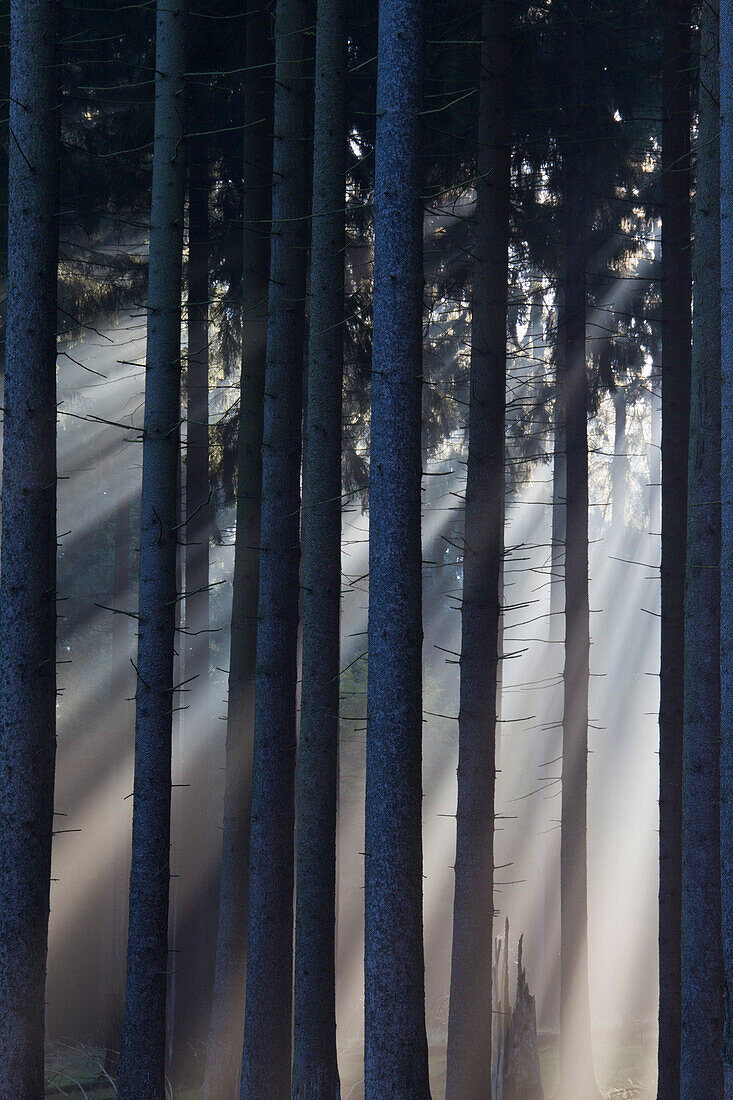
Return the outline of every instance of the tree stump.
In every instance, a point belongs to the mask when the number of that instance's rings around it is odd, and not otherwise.
[[[540,1068],[536,1020],[535,997],[530,994],[525,971],[522,965],[522,938],[520,937],[518,950],[516,998],[508,1031],[506,1043],[503,1100],[544,1100]]]

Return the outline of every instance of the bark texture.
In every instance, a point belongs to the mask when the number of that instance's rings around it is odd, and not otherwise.
[[[513,2],[489,0],[483,4],[478,162],[474,256],[468,456],[465,513],[459,727],[458,794],[452,953],[447,1059],[447,1100],[467,1100],[482,1097],[491,1078],[494,834],[497,697],[501,603],[500,582],[503,549],[508,257],[510,182],[510,145],[509,90]]]
[[[716,1100],[722,1095],[722,1058],[723,977],[721,961],[720,836],[719,828],[720,688],[720,246],[718,69],[718,12],[716,0],[711,0],[702,9],[700,31],[700,92],[695,202],[693,280],[694,292],[689,457],[686,588],[685,592],[684,717],[682,795],[682,914],[681,937],[682,1015],[680,1100],[703,1096]]]
[[[294,0],[278,0],[275,18],[275,70],[272,229],[264,410],[259,594],[251,824],[246,1003],[241,1089],[241,1100],[286,1100],[290,1096],[292,1035],[295,770],[302,383],[304,355],[304,306],[307,260],[309,189],[302,184],[308,175],[307,64],[309,45],[303,30],[310,25],[310,6]]]
[[[420,152],[423,58],[423,0],[380,0],[379,13],[375,203],[374,319],[371,421],[370,508],[365,880],[365,1093],[367,1100],[426,1100],[430,1095],[425,1021],[422,898],[422,698],[421,531],[422,231]]]
[[[662,115],[662,244],[661,267],[662,311],[662,456],[661,559],[660,762],[659,1008],[658,1100],[678,1100],[681,1033],[681,897],[682,739],[684,696],[684,586],[686,551],[687,479],[690,398],[692,281],[690,235],[690,126],[691,6],[688,0],[672,0],[664,5]],[[652,489],[651,508],[657,494]],[[652,419],[656,416],[653,398]]]
[[[723,477],[721,488],[721,632],[720,637],[721,685],[720,814],[721,919],[724,991],[723,1067],[725,1100],[733,1100],[733,485],[731,477]],[[721,461],[723,470],[733,470],[733,2],[722,0],[720,7],[720,140],[721,348],[722,385],[721,398]]]
[[[295,975],[293,1097],[302,1100],[337,1100],[340,1094],[336,1047],[335,989],[336,845],[340,664],[341,534],[341,445],[344,297],[347,43],[345,0],[319,0],[316,37],[313,197],[310,286],[311,292],[306,426],[304,457],[303,561],[304,575],[301,706],[298,768],[297,879]]]
[[[125,1012],[117,1094],[124,1100],[159,1100],[164,1094],[166,980],[168,968],[168,928],[172,712],[175,694],[173,679],[175,615],[177,602],[177,477],[179,449],[181,360],[180,356],[182,253],[185,187],[184,88],[185,0],[158,0],[156,34],[155,122],[148,293],[148,318],[141,510],[134,797]]]
[[[247,15],[247,74],[245,92],[243,246],[243,337],[237,471],[235,556],[233,580],[223,828],[216,961],[204,1093],[206,1100],[235,1095],[241,1065],[244,1012],[250,813],[259,576],[260,514],[262,471],[263,402],[267,337],[267,303],[270,254],[269,227],[272,193],[272,47],[268,12],[259,4]]]
[[[170,1073],[174,1082],[201,1085],[202,1067],[199,1055],[205,1044],[209,1012],[214,950],[211,915],[215,904],[209,877],[200,873],[211,855],[212,808],[210,803],[211,777],[211,721],[209,630],[209,272],[210,263],[208,146],[205,138],[195,137],[188,142],[188,228],[185,488],[185,506],[180,541],[183,545],[184,632],[179,635],[182,672],[186,687],[179,718],[181,728],[177,782],[182,784],[173,803],[173,859],[181,904],[176,917],[176,995],[173,1010],[173,1055]],[[206,127],[205,115],[194,113],[194,128]]]
[[[598,1095],[592,1059],[588,971],[587,811],[588,699],[590,642],[588,587],[588,389],[586,365],[586,258],[587,188],[584,146],[585,118],[585,48],[581,6],[568,2],[566,6],[568,80],[566,110],[568,137],[564,152],[563,176],[564,202],[564,304],[558,372],[559,419],[564,425],[566,481],[565,573],[565,644],[560,869],[560,1097],[564,1100],[591,1100]]]
[[[534,996],[530,993],[525,970],[522,964],[522,937],[520,937],[518,954],[516,995],[507,1040],[506,1062],[504,1080],[503,1100],[544,1100],[538,1043],[535,1000]]]
[[[0,982],[0,1097],[4,1100],[38,1100],[44,1093],[44,1012],[54,788],[56,675],[56,317],[58,248],[59,124],[56,79],[56,45],[58,10],[56,0],[13,0],[10,7],[11,50],[8,245],[8,298],[4,390],[2,517],[2,577],[0,587]]]

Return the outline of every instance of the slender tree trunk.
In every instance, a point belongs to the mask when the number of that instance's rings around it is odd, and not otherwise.
[[[567,3],[568,95],[566,122],[568,133],[564,167],[565,256],[563,330],[558,374],[560,419],[564,424],[566,467],[565,600],[565,657],[564,678],[560,896],[561,917],[560,944],[560,1094],[563,1100],[591,1100],[598,1096],[592,1057],[588,967],[587,850],[587,779],[589,662],[590,646],[588,584],[588,451],[587,436],[588,394],[586,367],[586,238],[587,208],[585,152],[585,34],[580,6]]]
[[[267,305],[270,252],[269,226],[272,192],[272,46],[267,13],[259,4],[247,19],[247,76],[245,90],[244,189],[243,340],[238,448],[235,555],[233,584],[223,830],[217,948],[205,1084],[205,1100],[215,1100],[234,1095],[241,1065],[244,1009],[252,754],[259,575],[260,517],[262,462],[263,404],[267,337]]]
[[[650,480],[648,500],[650,532],[659,535],[661,522],[660,517],[661,487],[661,399],[658,389],[658,383],[652,382],[649,392],[649,414],[651,422],[649,456],[649,474]]]
[[[661,267],[662,309],[661,581],[660,732],[659,1038],[658,1057],[658,1100],[678,1100],[680,1092],[681,1011],[682,739],[684,697],[684,600],[691,353],[691,314],[692,292],[690,221],[690,65],[691,6],[689,0],[672,0],[664,5],[664,43],[662,109],[662,244]]]
[[[491,1079],[494,833],[497,699],[501,603],[500,589],[504,518],[504,430],[505,426],[510,167],[509,73],[511,64],[512,0],[485,0],[483,6],[475,244],[474,248],[469,430],[465,515],[459,727],[458,796],[450,1002],[447,1057],[447,1100],[482,1098]]]
[[[43,1095],[45,991],[54,788],[56,677],[56,302],[58,247],[59,118],[56,80],[57,0],[13,0],[10,7],[11,55],[8,244],[9,288],[5,369],[2,510],[2,580],[0,586],[0,804],[0,1097],[4,1100],[36,1100]]]
[[[178,916],[181,898],[180,880],[178,875],[172,874],[171,890],[169,901],[169,954],[173,960],[168,972],[166,1014],[166,1056],[168,1069],[173,1067],[178,979],[178,971],[175,962],[177,958],[179,925]],[[180,771],[181,754],[182,712],[178,705],[172,714],[171,775],[178,775]],[[180,445],[176,467],[176,521],[178,530],[182,532],[184,516],[182,453]],[[180,549],[177,555],[175,576],[176,592],[184,592],[185,540],[182,546],[179,540]],[[174,647],[173,684],[181,684],[184,679],[181,647]],[[179,635],[183,621],[183,600],[178,599],[176,603],[174,636]]]
[[[703,1096],[716,1100],[723,1095],[722,1061],[723,977],[721,962],[720,835],[719,821],[720,749],[720,254],[718,62],[718,0],[710,0],[702,8],[698,143],[696,162],[693,335],[688,494],[687,557],[685,604],[685,666],[682,800],[682,1014],[680,1099],[689,1100]]]
[[[212,905],[211,888],[201,869],[206,866],[210,850],[209,834],[212,826],[210,801],[211,717],[209,641],[209,272],[210,263],[208,146],[205,138],[192,138],[188,148],[188,192],[189,234],[187,326],[185,512],[182,533],[184,544],[185,633],[181,635],[182,677],[186,684],[186,709],[180,712],[182,735],[180,781],[183,785],[174,804],[174,851],[181,904],[177,920],[176,966],[177,992],[175,1007],[172,1076],[177,1083],[201,1084],[201,1066],[196,1059],[205,1043],[208,1023],[214,948],[211,924]],[[199,114],[197,125],[206,125]]]
[[[209,312],[209,197],[208,152],[204,141],[191,142],[189,173],[188,348],[187,363],[187,408],[185,565],[186,629],[184,644],[186,678],[197,676],[195,688],[199,696],[207,694],[209,671]]]
[[[566,494],[567,496],[564,411],[561,407],[561,379],[562,365],[560,361],[563,355],[562,338],[564,331],[564,289],[559,287],[558,292],[555,359],[556,387],[554,418],[553,449],[552,509],[551,518],[550,577],[550,607],[549,640],[554,643],[562,643],[563,637],[565,566]]]
[[[626,487],[628,462],[627,455],[627,444],[626,423],[627,419],[626,394],[624,388],[619,388],[613,393],[614,416],[614,456],[612,462],[612,530],[617,539],[623,535],[625,523]]]
[[[176,512],[180,411],[181,279],[185,184],[186,180],[183,131],[184,83],[185,0],[159,0],[157,16],[155,125],[148,295],[148,322],[139,574],[140,580],[137,669],[135,772],[125,1015],[117,1091],[122,1100],[159,1100],[164,1094],[166,977],[168,969],[167,931],[168,927],[172,711],[174,704],[173,670],[178,530]]]
[[[365,879],[365,1093],[367,1100],[426,1100],[430,1095],[425,1019],[422,872],[422,679],[421,544],[422,226],[420,150],[423,62],[423,0],[379,0],[379,20],[375,189],[374,310],[371,418],[369,584]]]
[[[730,476],[722,477],[721,550],[721,686],[720,824],[723,978],[724,982],[724,1019],[723,1044],[724,1100],[733,1100],[733,489]],[[721,417],[722,471],[733,470],[733,5],[730,0],[722,0],[720,7],[720,114],[721,142],[720,155],[721,332],[722,387],[721,400]]]
[[[310,25],[310,7],[296,0],[278,0],[275,18],[275,79],[271,262],[263,429],[259,607],[252,791],[246,1001],[241,1100],[285,1100],[290,1096],[292,1027],[295,748],[299,575],[299,536],[302,387],[309,195],[303,184],[309,168],[307,109],[307,41],[303,30]]]
[[[341,440],[344,302],[347,49],[346,3],[342,0],[319,0],[316,37],[316,62],[308,378],[304,465],[303,545],[304,571],[302,676],[298,779],[298,824],[293,1095],[301,1100],[337,1100],[340,1094],[336,1047],[335,987],[336,839],[340,678],[341,525]]]
[[[115,500],[113,545],[114,549],[112,587],[110,606],[118,610],[112,617],[112,656],[109,689],[109,709],[115,720],[111,730],[117,745],[125,744],[128,736],[129,703],[134,691],[134,671],[130,665],[132,632],[132,619],[123,612],[133,608],[132,579],[133,504],[129,496],[131,489],[129,468],[119,454],[112,488]],[[126,846],[117,852],[110,871],[111,882],[110,919],[106,934],[111,940],[103,944],[104,955],[109,961],[104,973],[103,1004],[103,1045],[106,1049],[105,1062],[108,1069],[115,1070],[119,1054],[124,1003],[125,948],[127,927],[127,891],[130,867],[129,850]],[[123,836],[128,827],[126,804],[120,800],[114,808],[115,827]]]

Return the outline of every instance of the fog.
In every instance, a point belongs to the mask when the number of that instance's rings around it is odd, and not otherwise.
[[[136,566],[145,338],[144,316],[130,311],[111,327],[92,328],[59,356],[59,663],[58,752],[47,1012],[49,1040],[118,1051],[121,1031],[134,734]],[[655,1076],[659,607],[658,465],[648,391],[630,406],[626,451],[613,457],[613,406],[606,398],[591,426],[591,674],[589,746],[589,926],[591,1002],[597,1070],[603,1088],[619,1083],[632,1048],[637,1079],[652,1084]],[[529,480],[507,496],[504,633],[497,778],[495,935],[509,922],[512,959],[520,935],[542,1036],[557,1028],[559,929],[559,825],[562,697],[562,623],[551,611],[552,588],[562,583],[552,565],[552,465],[538,462]],[[460,585],[461,496],[465,475],[465,439],[458,429],[426,466],[423,488],[424,598],[424,907],[426,958],[426,1007],[435,1095],[440,1097],[447,1026],[455,833]],[[169,1019],[172,1028],[181,1003],[190,1016],[204,1011],[187,990],[192,955],[179,945],[196,941],[208,952],[215,936],[223,774],[234,511],[220,499],[210,549],[211,592],[210,679],[183,683],[175,716]],[[363,994],[363,848],[368,516],[356,494],[344,506],[342,560],[343,573],[341,777],[338,846],[337,1006],[343,1097],[360,1098]],[[231,379],[221,378],[212,393],[212,419],[220,415],[236,394]],[[623,521],[612,514],[612,463],[624,486]],[[551,1057],[543,1060],[546,1090],[553,1088]],[[185,661],[179,660],[176,682],[186,681]],[[207,1020],[199,1019],[192,1031],[205,1037]]]

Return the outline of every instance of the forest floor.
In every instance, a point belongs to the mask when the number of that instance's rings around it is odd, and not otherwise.
[[[655,1082],[650,1078],[648,1049],[639,1042],[619,1045],[617,1036],[598,1036],[594,1041],[594,1056],[599,1082],[604,1100],[653,1100],[655,1093]],[[362,1061],[363,1051],[361,1044],[354,1044],[339,1054],[343,1100],[364,1100]],[[557,1084],[557,1036],[543,1033],[540,1037],[540,1057],[545,1095],[552,1098]],[[433,1100],[441,1100],[444,1095],[446,1070],[445,1049],[442,1045],[431,1046],[430,1071]]]
[[[598,1037],[594,1043],[594,1053],[599,1082],[605,1100],[650,1100],[654,1095],[654,1083],[650,1076],[649,1050],[640,1043],[621,1045],[611,1037]],[[47,1080],[46,1097],[66,1097],[78,1100],[111,1100],[116,1095],[111,1080],[105,1071],[103,1054],[92,1050],[57,1045],[51,1050],[47,1059]],[[352,1043],[340,1055],[343,1100],[364,1100],[362,1060],[363,1050],[361,1043]],[[540,1038],[540,1058],[546,1097],[552,1097],[557,1081],[557,1055],[556,1036],[544,1033]],[[431,1046],[430,1068],[433,1100],[442,1100],[445,1086],[445,1055],[444,1044]],[[171,1100],[200,1100],[201,1090],[176,1090]]]

